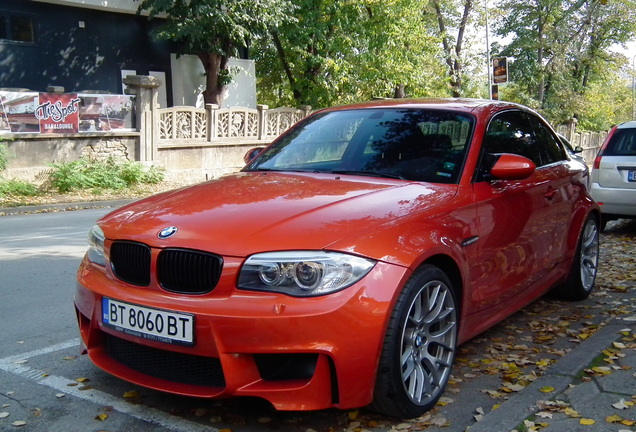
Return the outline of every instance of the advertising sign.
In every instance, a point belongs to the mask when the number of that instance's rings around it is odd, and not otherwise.
[[[78,105],[81,100],[77,96],[77,94],[63,94],[39,93],[39,104],[36,108],[34,114],[38,120],[41,133],[77,133],[79,130],[79,110]]]
[[[112,132],[120,131],[127,132],[135,130],[133,121],[134,97],[127,95],[67,93],[62,94],[27,92],[0,91],[0,134],[7,133],[65,134]]]
[[[493,84],[500,84],[508,82],[508,72],[507,57],[501,57],[499,58],[495,58],[492,60],[493,64]]]

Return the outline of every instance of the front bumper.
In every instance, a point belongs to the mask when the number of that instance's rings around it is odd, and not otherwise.
[[[158,390],[189,396],[209,398],[248,396],[265,398],[278,410],[311,410],[335,407],[343,409],[367,405],[372,399],[378,360],[388,319],[394,303],[395,293],[409,275],[407,269],[379,262],[371,272],[356,284],[340,292],[317,298],[296,298],[275,294],[235,290],[234,278],[226,274],[212,293],[204,295],[188,295],[169,293],[156,288],[142,288],[129,285],[113,277],[111,273],[84,260],[79,268],[75,304],[83,347],[93,362],[104,370],[127,381]],[[142,338],[106,327],[101,319],[101,301],[104,296],[134,304],[195,315],[195,346],[174,345]],[[225,262],[225,269],[238,269],[240,263],[229,260]]]

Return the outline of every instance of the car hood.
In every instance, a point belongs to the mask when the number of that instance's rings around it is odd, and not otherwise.
[[[346,175],[265,172],[236,174],[194,186],[154,196],[128,205],[103,217],[99,222],[107,239],[140,241],[154,247],[178,247],[205,250],[222,255],[242,257],[255,253],[276,250],[310,249],[314,250],[328,248],[337,241],[369,230],[415,212],[425,211],[450,199],[456,194],[457,186],[387,180]],[[159,239],[158,234],[162,229],[173,226],[178,229],[170,238]]]

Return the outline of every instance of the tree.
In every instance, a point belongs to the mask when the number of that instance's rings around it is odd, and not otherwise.
[[[181,54],[190,54],[198,56],[204,68],[206,76],[206,88],[203,94],[206,103],[213,103],[221,105],[225,87],[232,81],[228,65],[229,58],[238,54],[239,50],[248,47],[252,39],[267,32],[270,27],[276,27],[287,19],[289,13],[293,8],[288,0],[142,0],[137,12],[147,11],[150,18],[166,17],[156,33],[159,38],[177,42]]]
[[[462,78],[464,71],[462,59],[464,38],[470,15],[473,9],[473,4],[472,0],[462,0],[462,5],[456,4],[456,2],[443,2],[440,0],[432,0],[431,5],[433,8],[441,37],[448,73],[452,96],[457,97],[462,96],[463,91]],[[450,28],[457,28],[457,36],[453,38],[450,33]],[[461,11],[461,17],[457,16],[457,11]]]
[[[392,97],[398,95],[422,95],[436,92],[443,88],[439,77],[443,72],[438,60],[440,56],[439,41],[425,24],[421,15],[428,0],[370,0],[360,1],[332,0],[295,0],[297,23],[282,25],[271,32],[271,38],[261,38],[258,49],[253,50],[257,63],[257,72],[259,79],[259,96],[272,103],[307,104],[318,107],[379,97]]]
[[[617,80],[620,68],[625,61],[624,57],[611,52],[611,47],[632,40],[636,32],[636,5],[634,0],[613,1],[604,3],[597,0],[532,0],[524,3],[514,0],[504,0],[497,6],[506,12],[496,26],[498,35],[510,41],[503,46],[499,53],[513,59],[509,68],[512,84],[506,91],[507,96],[515,92],[518,101],[542,110],[555,121],[562,121],[572,117],[578,117],[585,109],[585,105],[594,102],[588,99],[594,92],[589,91],[592,86]]]

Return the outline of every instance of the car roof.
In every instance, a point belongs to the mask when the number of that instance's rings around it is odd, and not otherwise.
[[[628,122],[624,122],[616,126],[618,130],[619,129],[623,129],[636,128],[636,121],[626,121]]]
[[[465,112],[469,112],[478,115],[481,113],[491,113],[511,109],[519,109],[530,112],[535,112],[524,106],[510,102],[493,100],[465,98],[417,98],[415,99],[383,99],[340,106],[325,109],[319,111],[334,111],[354,109],[389,108],[411,108],[430,109],[449,110]]]

